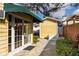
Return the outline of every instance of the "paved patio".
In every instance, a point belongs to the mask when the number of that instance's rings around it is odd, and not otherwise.
[[[15,56],[56,56],[57,55],[56,52],[56,46],[55,48],[56,41],[56,37],[55,37],[50,40],[44,39],[40,39],[40,41],[35,44],[30,46],[19,52],[14,55]]]
[[[47,39],[40,39],[40,41],[35,44],[32,45],[19,52],[14,55],[15,56],[39,56],[45,47],[47,45],[48,41]]]

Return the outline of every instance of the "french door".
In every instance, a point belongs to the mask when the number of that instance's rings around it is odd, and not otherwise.
[[[22,29],[23,24],[22,20],[17,18],[15,18],[15,24],[14,28],[15,34],[15,43],[14,41],[15,45],[15,48],[17,48],[21,46],[22,46],[22,40],[23,28]]]
[[[15,49],[17,48],[21,46],[22,46],[22,40],[23,30],[23,26],[22,28],[23,24],[22,20],[17,18],[13,19],[11,15],[9,15],[8,20],[9,21],[8,28],[8,52],[11,52],[13,47]],[[13,39],[13,40],[12,41],[12,39]],[[14,42],[13,43],[13,41],[14,41]],[[13,45],[14,45],[15,46],[13,46]]]
[[[29,26],[24,24],[24,20],[14,17],[11,15],[9,15],[8,18],[8,23],[9,21],[8,26],[8,52],[14,51],[16,49],[27,43],[28,43],[29,39],[29,34],[28,36],[29,30],[28,26],[29,28]],[[26,22],[25,21],[25,23],[26,23]]]

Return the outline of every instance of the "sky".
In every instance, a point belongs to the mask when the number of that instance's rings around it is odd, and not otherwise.
[[[79,13],[79,5],[78,7],[68,6],[67,7],[59,9],[58,11],[54,13],[52,12],[50,12],[51,16],[56,17],[54,18],[59,18],[60,20],[63,16],[67,17],[65,16],[71,16],[77,13]],[[45,17],[39,12],[39,13],[36,14],[41,18]]]
[[[64,17],[69,16],[76,15],[74,14],[79,13],[79,7],[68,6],[64,8],[62,8],[56,12],[54,13],[51,12],[52,16],[57,18],[61,18],[60,19],[64,16]]]
[[[61,18],[64,16],[71,16],[77,14],[75,13],[79,13],[79,7],[68,6],[66,7],[61,9],[57,12],[54,14],[52,14],[56,17]]]
[[[79,8],[79,7],[75,7],[69,6],[65,9],[65,14],[66,16],[70,16],[75,14],[75,10],[76,12]]]
[[[79,13],[79,6],[77,7],[71,6],[69,5],[65,7],[60,9],[56,12],[52,13],[54,12],[50,12],[51,17],[53,17],[57,18],[62,19],[63,16],[67,17],[65,16],[71,16],[77,13]],[[43,14],[38,11],[37,11],[36,15],[39,16],[42,20],[45,16]],[[45,5],[47,9],[48,7],[48,9],[50,8]],[[52,8],[52,5],[51,6]]]

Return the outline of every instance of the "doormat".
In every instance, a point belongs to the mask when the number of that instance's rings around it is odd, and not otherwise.
[[[31,50],[36,46],[29,46],[24,49],[25,50]]]

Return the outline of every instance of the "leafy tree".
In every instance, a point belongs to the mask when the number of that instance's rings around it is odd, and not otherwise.
[[[32,11],[36,13],[38,12],[36,11],[39,11],[43,14],[47,16],[50,16],[50,12],[53,12],[51,13],[56,12],[62,8],[64,8],[68,6],[78,7],[79,5],[78,3],[21,3],[21,6],[22,4],[25,8],[26,7]],[[51,4],[51,5],[50,6],[50,4]],[[51,8],[51,6],[52,6],[52,7]]]

